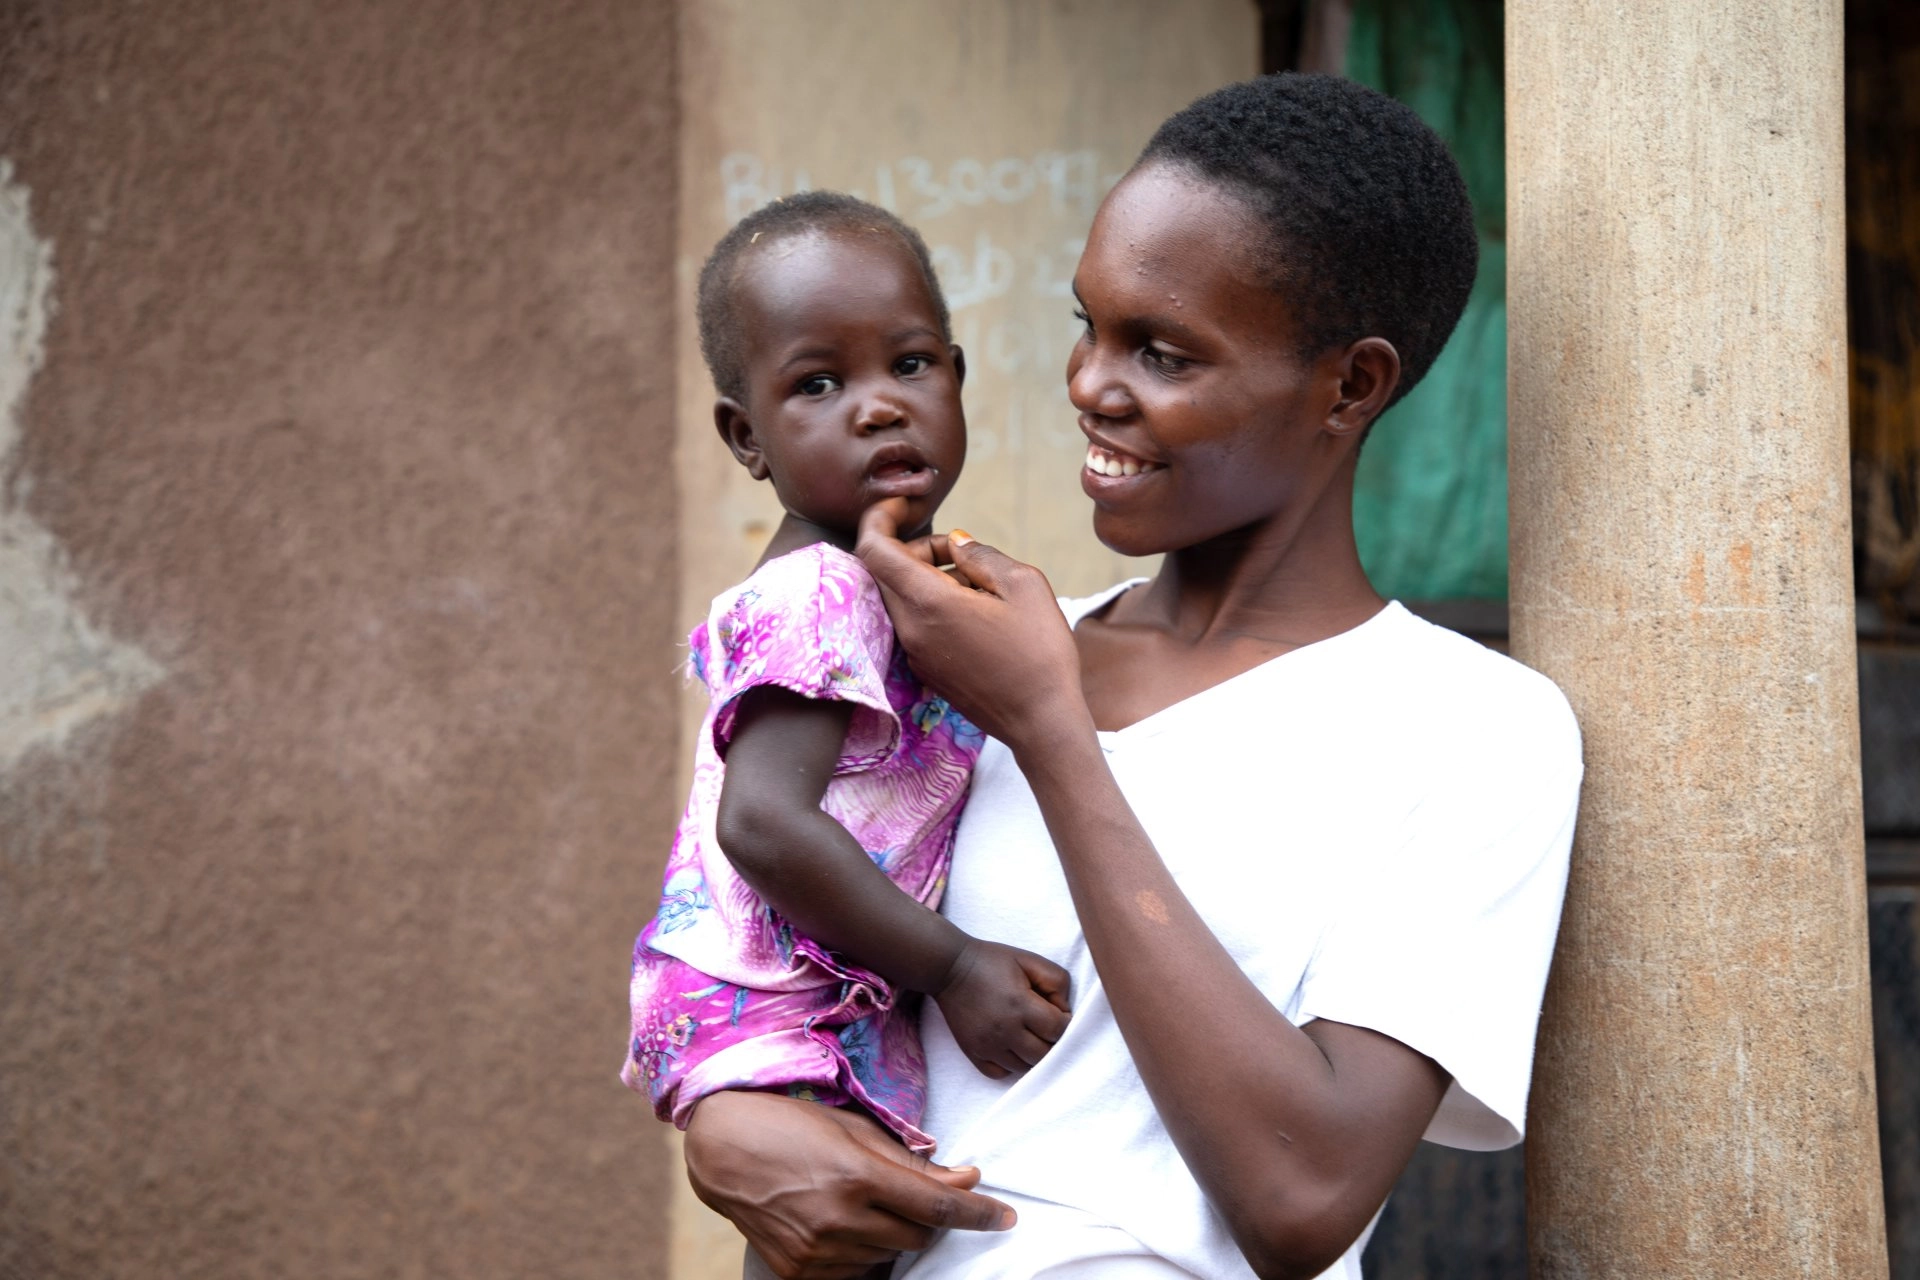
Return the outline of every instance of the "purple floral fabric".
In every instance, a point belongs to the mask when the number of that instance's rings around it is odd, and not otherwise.
[[[778,1090],[836,1105],[858,1102],[918,1151],[932,1149],[932,1140],[917,1128],[925,1103],[925,1066],[916,1031],[916,1000],[795,931],[734,873],[713,835],[726,751],[741,694],[765,684],[855,705],[848,735],[822,803],[895,883],[931,908],[944,890],[954,828],[983,739],[980,731],[916,681],[897,647],[876,585],[856,558],[825,543],[770,560],[744,583],[715,599],[707,621],[690,636],[692,668],[708,687],[711,704],[696,747],[694,785],[669,858],[658,912],[635,942],[630,997],[633,1034],[622,1080],[649,1095],[657,1114],[683,1128],[695,1102],[714,1091],[740,1088]]]

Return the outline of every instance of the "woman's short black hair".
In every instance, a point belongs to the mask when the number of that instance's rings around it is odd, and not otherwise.
[[[1441,139],[1408,107],[1372,89],[1335,76],[1282,73],[1228,86],[1202,98],[1164,122],[1138,161],[1183,167],[1245,201],[1268,230],[1267,243],[1256,248],[1255,263],[1272,287],[1294,299],[1305,353],[1313,354],[1369,336],[1385,337],[1399,353],[1402,370],[1396,401],[1428,371],[1464,310],[1475,276],[1479,251],[1471,204],[1460,171]]]
[[[949,310],[923,238],[893,213],[850,195],[829,191],[807,191],[777,200],[741,218],[718,242],[703,266],[698,282],[697,317],[702,353],[720,395],[744,400],[745,377],[735,285],[739,265],[748,247],[814,231],[883,232],[897,236],[911,251],[920,268],[937,311],[942,340],[952,342]]]

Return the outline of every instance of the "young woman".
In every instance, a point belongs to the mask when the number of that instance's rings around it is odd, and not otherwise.
[[[958,835],[944,913],[968,933],[1037,951],[1071,972],[1074,1018],[1050,1053],[1026,1074],[996,1082],[975,1074],[933,1010],[924,1019],[933,1130],[949,1169],[911,1157],[867,1118],[764,1093],[724,1092],[701,1102],[687,1131],[689,1176],[780,1276],[852,1277],[905,1251],[910,1278],[1356,1276],[1364,1233],[1419,1139],[1490,1148],[1519,1140],[1536,1017],[1557,924],[1581,768],[1577,731],[1559,691],[1538,675],[1380,600],[1355,555],[1350,510],[1356,454],[1371,422],[1429,368],[1464,305],[1476,259],[1467,196],[1443,144],[1404,107],[1340,79],[1281,75],[1221,90],[1170,119],[1098,213],[1075,282],[1087,327],[1067,372],[1089,449],[1081,477],[1102,542],[1127,554],[1167,553],[1156,578],[1057,603],[1040,573],[960,534],[900,543],[895,503],[869,511],[859,548],[918,673],[989,734]]]

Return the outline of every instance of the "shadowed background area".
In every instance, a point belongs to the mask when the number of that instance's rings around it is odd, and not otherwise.
[[[653,1120],[615,1081],[625,1032],[625,955],[675,813],[672,295],[675,119],[672,6],[664,0],[560,0],[531,9],[455,1],[153,5],[26,0],[0,8],[0,393],[5,633],[0,660],[0,1276],[662,1276],[666,1163]]]

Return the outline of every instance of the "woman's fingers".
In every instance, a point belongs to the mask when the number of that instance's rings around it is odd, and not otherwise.
[[[873,505],[862,513],[857,533],[859,540],[865,540],[869,535],[898,541],[899,527],[910,507],[907,498],[897,497],[884,500]]]
[[[920,1172],[892,1164],[892,1175],[874,1178],[869,1201],[873,1208],[895,1215],[910,1224],[919,1224],[927,1228],[984,1231],[1006,1230],[1014,1225],[1016,1215],[1011,1207],[983,1195],[949,1186]]]
[[[911,1221],[885,1210],[876,1208],[863,1213],[849,1225],[846,1257],[850,1260],[858,1260],[870,1251],[874,1256],[864,1259],[869,1263],[887,1260],[902,1252],[925,1250],[932,1241],[936,1228]]]
[[[686,1154],[689,1179],[701,1200],[732,1220],[778,1276],[833,1280],[862,1276],[866,1267],[904,1248],[922,1246],[933,1228],[995,1229],[1010,1211],[999,1203],[931,1174],[925,1160],[909,1153],[870,1117],[768,1093],[726,1092],[701,1100],[687,1130]],[[963,1183],[972,1171],[942,1171]]]
[[[857,552],[879,587],[896,636],[917,676],[983,731],[1017,749],[1029,732],[1087,720],[1074,642],[1044,574],[956,530],[910,550],[894,537],[904,512],[891,500],[871,507],[863,516]],[[943,556],[952,558],[952,574],[936,567]]]
[[[950,534],[932,534],[924,539],[916,540],[915,546],[923,541],[926,545],[928,562],[941,569],[950,580],[971,589],[978,587],[967,574],[964,567],[954,561],[951,549]]]
[[[980,1182],[981,1172],[976,1166],[949,1167],[926,1161],[917,1167],[928,1176],[961,1190],[972,1190]]]
[[[940,593],[954,591],[957,585],[935,565],[936,551],[931,540],[917,540],[912,547],[899,541],[897,535],[899,513],[891,508],[904,505],[902,500],[890,499],[868,509],[861,521],[855,552],[887,597],[890,612],[896,600],[904,601],[917,609],[923,609],[938,599]]]
[[[955,529],[947,535],[948,549],[956,571],[965,575],[973,587],[996,597],[1008,598],[1025,587],[1027,577],[1038,579],[1044,587],[1044,577],[1035,569],[1017,560],[994,547],[974,539],[963,531]],[[1052,599],[1051,587],[1044,590],[1048,600]]]

